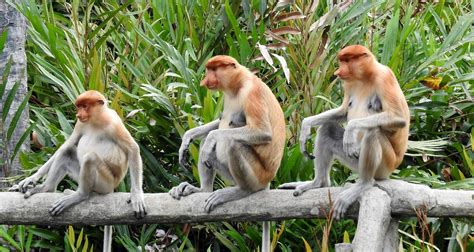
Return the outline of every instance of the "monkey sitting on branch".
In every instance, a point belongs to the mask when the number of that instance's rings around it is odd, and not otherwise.
[[[205,211],[209,212],[219,205],[223,203],[240,199],[266,188],[274,177],[280,165],[285,143],[285,124],[283,112],[276,98],[268,86],[233,58],[229,56],[216,56],[208,60],[206,67],[206,77],[201,81],[201,85],[209,89],[222,91],[224,98],[223,110],[220,118],[205,125],[188,130],[182,137],[182,142],[179,152],[179,163],[186,168],[186,155],[191,141],[195,139],[204,138],[201,144],[198,163],[198,168],[200,179],[200,187],[195,187],[187,182],[183,182],[169,191],[170,195],[176,199],[198,192],[213,192],[213,183],[216,172],[236,185],[214,191],[206,201]],[[264,226],[263,252],[269,249],[269,234],[268,224]]]
[[[334,205],[334,219],[342,218],[349,206],[367,189],[373,186],[375,179],[387,179],[402,161],[407,148],[410,117],[408,105],[397,80],[390,68],[379,63],[374,56],[366,47],[359,45],[353,45],[342,49],[338,54],[339,68],[334,73],[343,81],[344,97],[341,106],[303,120],[299,139],[301,152],[314,160],[315,170],[315,177],[314,181],[286,183],[280,186],[281,189],[295,189],[294,195],[298,196],[310,189],[330,186],[329,173],[334,157],[352,170],[359,173],[359,177],[356,183],[343,191],[338,197]],[[314,156],[307,153],[305,145],[311,134],[311,127],[318,127],[314,148]],[[340,123],[347,122],[347,126],[343,128]]]
[[[226,202],[243,198],[266,187],[276,174],[281,161],[285,140],[285,125],[283,112],[276,98],[268,87],[256,76],[230,56],[215,56],[206,63],[206,77],[201,81],[201,85],[209,89],[222,91],[224,96],[224,106],[223,111],[219,119],[199,127],[189,130],[183,135],[182,142],[179,152],[179,163],[186,168],[186,155],[191,141],[195,139],[204,138],[199,154],[198,167],[200,179],[200,189],[187,182],[183,182],[169,191],[170,195],[174,198],[178,199],[196,192],[212,192],[216,172],[225,178],[235,183],[235,186],[214,191],[206,201],[205,211],[209,212],[217,206]]]
[[[129,165],[131,178],[131,194],[128,202],[131,203],[136,217],[143,218],[146,214],[142,184],[142,162],[139,147],[125,127],[121,119],[116,112],[108,107],[106,98],[98,91],[86,91],[77,97],[75,104],[77,111],[78,120],[71,135],[46,163],[34,174],[26,178],[12,187],[9,191],[21,191],[26,199],[39,192],[54,192],[62,179],[67,175],[78,183],[78,188],[74,193],[64,196],[55,202],[50,210],[50,214],[54,216],[59,214],[69,207],[88,199],[92,192],[103,194],[112,193],[126,175]],[[37,181],[46,176],[44,183],[36,186]]]

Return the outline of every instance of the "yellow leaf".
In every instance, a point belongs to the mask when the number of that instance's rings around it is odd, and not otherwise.
[[[72,248],[74,252],[75,250],[74,246],[75,242],[75,236],[73,227],[70,225],[69,224],[67,234],[67,238],[71,248]]]
[[[81,244],[82,246],[83,232],[83,228],[82,228],[80,233],[77,239],[76,246],[76,248],[80,248]]]
[[[434,90],[438,90],[442,87],[440,87],[440,84],[442,80],[442,78],[440,77],[427,77],[423,79],[422,78],[421,83],[424,85]]]
[[[88,247],[89,243],[87,235],[85,238],[84,248],[83,246],[82,252],[87,252]]]
[[[344,243],[351,243],[349,233],[346,231],[344,231],[343,240]]]
[[[306,240],[302,237],[305,247],[305,251],[308,252],[312,252],[312,250],[310,246]]]
[[[275,231],[275,235],[274,233],[271,244],[271,251],[274,251],[277,245],[277,243],[283,233],[285,229],[285,223],[284,220],[281,226],[278,230],[279,231]]]

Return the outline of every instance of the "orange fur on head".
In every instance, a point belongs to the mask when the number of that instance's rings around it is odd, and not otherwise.
[[[94,90],[90,90],[84,92],[78,96],[75,102],[76,107],[85,106],[89,106],[94,105],[98,103],[102,105],[105,104],[106,100],[105,96],[104,96],[99,92]]]
[[[91,109],[92,109],[97,105],[106,105],[106,99],[100,92],[92,90],[90,90],[85,92],[78,96],[76,100],[75,104],[77,111],[76,116],[82,123],[88,122],[91,117],[92,113]]]
[[[240,64],[237,61],[237,60],[230,56],[224,55],[217,55],[208,60],[208,61],[206,64],[206,68],[208,69],[215,70],[216,68],[230,66],[235,66]]]
[[[375,58],[369,49],[361,45],[353,45],[343,48],[337,55],[339,62],[339,67],[334,74],[344,80],[359,79],[364,79],[364,80],[372,78],[373,74],[373,66],[376,62]]]
[[[236,61],[233,57],[224,55],[220,55],[210,58],[206,64],[206,74],[205,78],[201,82],[201,86],[204,86],[209,89],[214,90],[234,90],[240,88],[240,82],[238,82],[238,76],[235,76],[241,73],[244,68]]]

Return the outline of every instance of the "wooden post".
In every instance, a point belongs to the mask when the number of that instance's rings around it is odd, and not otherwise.
[[[383,252],[388,252],[397,251],[398,249],[399,236],[398,231],[399,222],[399,218],[394,218],[392,217],[385,236]]]
[[[382,251],[384,247],[384,242],[391,219],[391,199],[386,192],[376,187],[373,187],[365,192],[361,197],[360,201],[359,214],[357,229],[353,242],[353,252],[364,251]]]

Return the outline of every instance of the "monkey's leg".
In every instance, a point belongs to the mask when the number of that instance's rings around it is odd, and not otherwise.
[[[293,185],[295,189],[294,196],[298,196],[308,190],[318,188],[330,186],[329,174],[332,163],[335,156],[349,166],[357,167],[357,159],[349,157],[343,153],[343,140],[344,130],[338,123],[329,122],[321,125],[318,130],[314,148],[314,154],[315,178],[313,181],[305,182],[295,182],[284,184],[278,188],[291,188]]]
[[[264,171],[264,167],[260,162],[259,158],[250,146],[245,145],[237,141],[231,141],[229,144],[228,156],[229,160],[228,172],[231,174],[233,181],[237,186],[220,189],[212,193],[210,197],[206,200],[205,211],[208,212],[212,211],[215,207],[226,202],[237,200],[245,197],[257,191],[264,189],[268,185],[260,183],[257,177],[257,171]]]
[[[198,192],[211,192],[213,189],[213,184],[216,173],[216,169],[207,167],[203,162],[201,157],[202,151],[202,146],[204,142],[202,140],[201,145],[199,158],[198,165],[198,169],[200,180],[200,189],[194,186],[187,182],[183,182],[176,186],[171,189],[169,193],[173,198],[178,199],[185,196]],[[215,152],[214,152],[212,165],[214,166],[214,161],[218,162],[216,157],[215,159]]]
[[[75,149],[74,149],[70,151],[67,150],[59,155],[55,157],[55,158],[47,174],[47,177],[43,184],[34,187],[27,190],[24,196],[26,199],[34,194],[44,192],[54,192],[57,186],[64,177],[72,171],[79,172],[80,166],[75,153]]]
[[[339,195],[334,205],[334,213],[333,218],[338,219],[343,217],[349,206],[356,201],[363,192],[373,186],[374,182],[374,176],[376,172],[381,166],[383,146],[384,146],[388,143],[388,139],[381,133],[379,129],[374,129],[366,132],[362,141],[358,166],[359,178],[356,183],[345,190]]]
[[[57,215],[69,207],[78,203],[88,198],[93,190],[94,191],[100,193],[109,193],[114,191],[114,177],[102,159],[96,153],[89,153],[83,156],[83,162],[80,171],[77,191],[70,195],[65,196],[54,202],[52,208],[49,210],[51,215]]]

